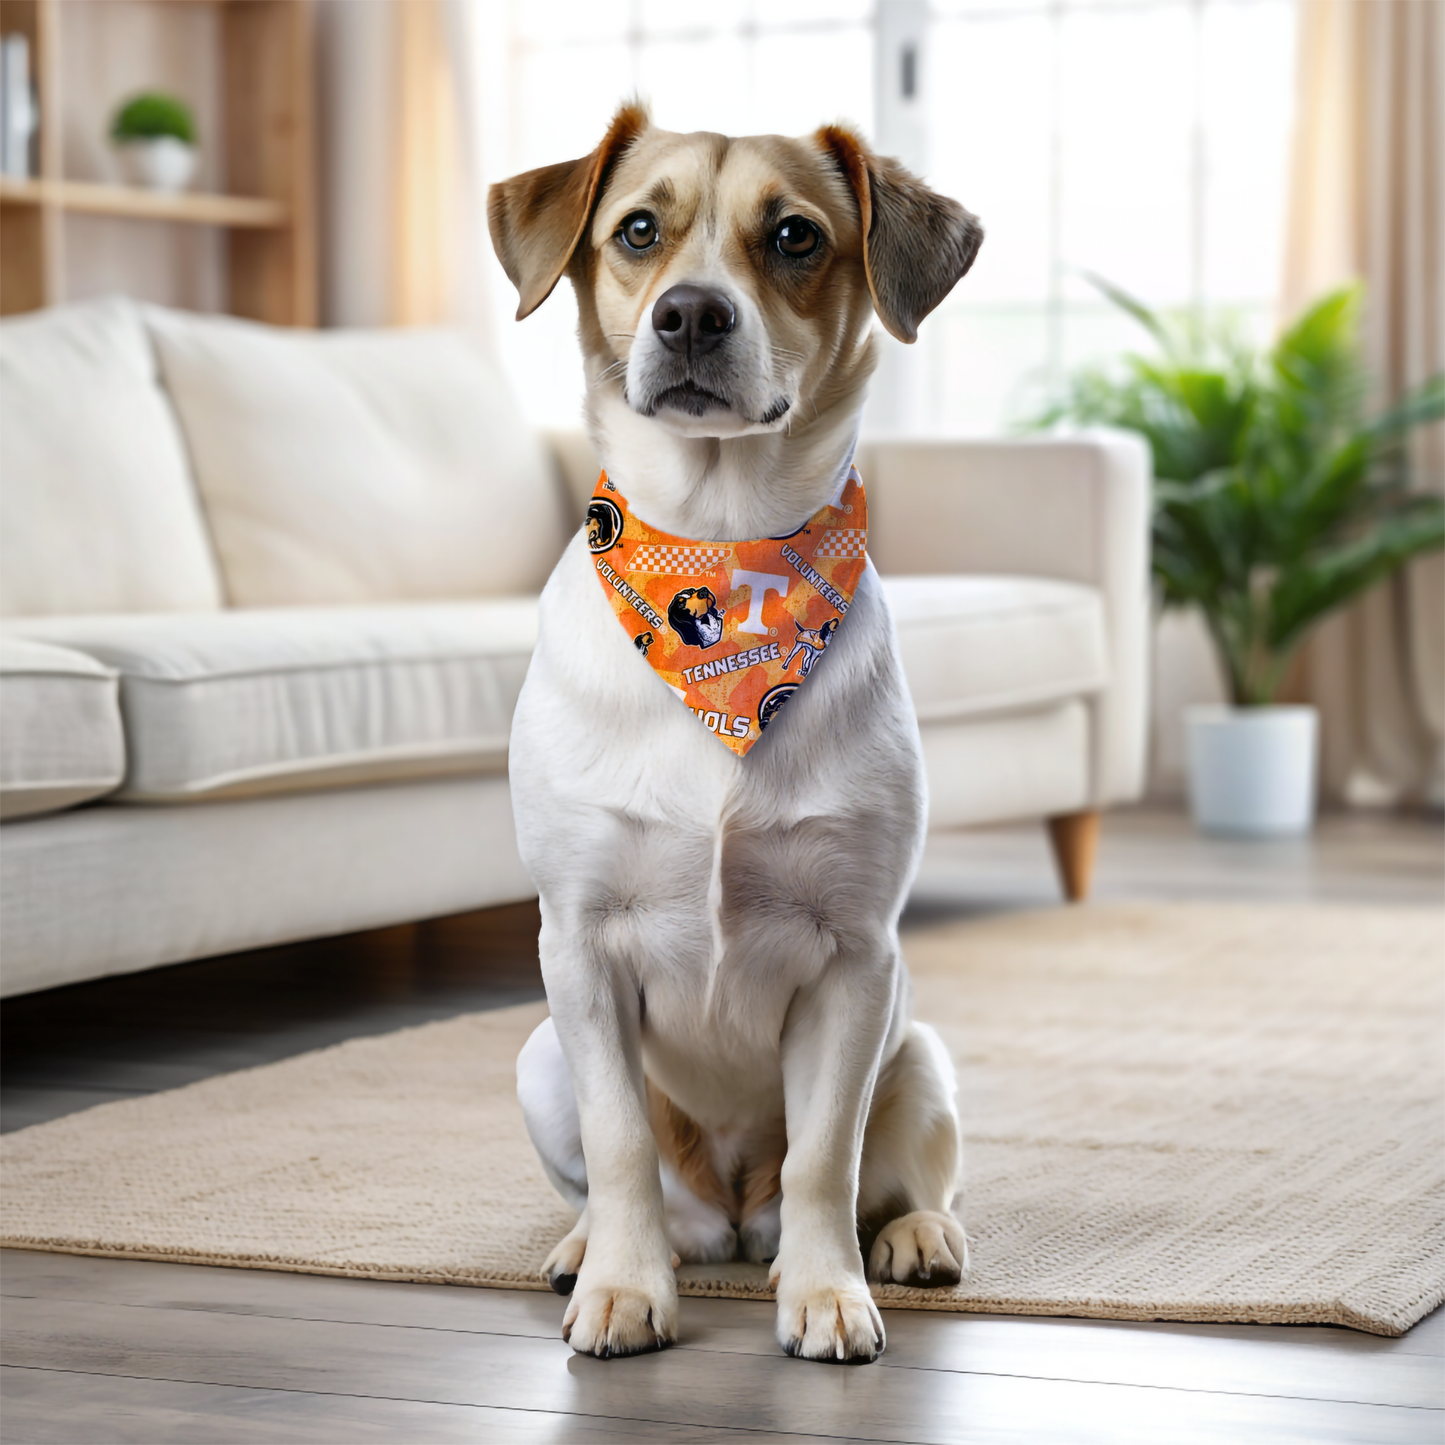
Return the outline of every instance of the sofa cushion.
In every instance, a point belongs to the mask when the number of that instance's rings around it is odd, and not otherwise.
[[[154,357],[136,306],[118,297],[0,321],[0,613],[7,615],[216,608],[222,603],[220,583],[174,416],[158,382]]]
[[[170,393],[184,430],[231,601],[238,606],[359,603],[504,595],[540,589],[575,523],[569,523],[561,483],[496,367],[477,343],[458,332],[418,331],[308,333],[149,308],[146,312]]]
[[[115,672],[90,657],[59,647],[4,636],[0,641],[0,818],[7,819],[54,811],[113,791],[121,782],[125,767],[125,750]]]
[[[119,670],[129,758],[122,799],[164,802],[254,794],[436,774],[504,770],[511,717],[535,640],[537,600],[524,598],[366,609],[264,609],[184,616],[151,615],[39,620],[25,624],[25,635],[63,642]]]
[[[1095,588],[1031,577],[971,576],[896,576],[882,579],[897,629],[901,657],[920,723],[1026,709],[1097,691],[1108,681],[1108,662],[1102,598]]]

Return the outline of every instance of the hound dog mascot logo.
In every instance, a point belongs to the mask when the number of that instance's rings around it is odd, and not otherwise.
[[[744,756],[802,686],[842,626],[866,564],[867,514],[863,484],[851,466],[828,504],[788,537],[729,542],[688,540],[659,532],[638,519],[604,471],[587,512],[586,537],[606,597],[641,657],[683,698],[702,724],[734,752]]]
[[[670,626],[687,645],[701,649],[710,648],[722,639],[724,627],[723,612],[717,607],[717,599],[708,587],[696,588],[689,587],[678,592],[669,604],[668,619]]]
[[[623,518],[620,509],[610,498],[594,497],[588,508],[586,520],[586,532],[589,549],[594,554],[604,553],[612,549],[621,539],[623,531]]]
[[[777,715],[786,701],[798,690],[799,683],[783,683],[772,688],[763,696],[758,709],[758,722],[760,730],[766,728]]]
[[[820,656],[840,624],[841,618],[827,619],[820,627],[811,629],[798,626],[793,648],[784,663],[785,672],[791,667],[795,657],[801,655],[800,672],[802,678],[808,677],[816,659]]]

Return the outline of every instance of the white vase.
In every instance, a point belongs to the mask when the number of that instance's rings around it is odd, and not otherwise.
[[[1318,742],[1318,713],[1313,706],[1266,706],[1262,707],[1194,706],[1185,710],[1190,805],[1197,826],[1204,832],[1263,837],[1299,836],[1309,832],[1315,815]]]
[[[184,190],[193,177],[197,162],[197,148],[174,137],[164,136],[154,138],[117,142],[117,150],[123,175],[128,182],[154,191],[173,193]]]

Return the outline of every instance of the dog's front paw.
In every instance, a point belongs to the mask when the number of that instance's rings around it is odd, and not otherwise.
[[[873,1361],[886,1347],[886,1336],[881,1318],[861,1275],[832,1284],[792,1289],[785,1275],[778,1279],[777,1339],[787,1354],[803,1358],[822,1361],[867,1363]]]
[[[576,1352],[605,1358],[637,1354],[660,1349],[676,1341],[678,1308],[675,1280],[669,1275],[649,1288],[618,1284],[593,1284],[583,1278],[574,1291],[563,1321],[563,1337]]]
[[[556,1245],[542,1266],[540,1273],[548,1282],[553,1290],[560,1295],[566,1296],[572,1293],[586,1252],[587,1234],[583,1223],[579,1220],[579,1225]]]
[[[922,1287],[951,1287],[957,1285],[968,1266],[967,1242],[963,1229],[952,1215],[928,1211],[916,1211],[895,1219],[879,1233],[870,1252],[868,1277],[880,1282]]]

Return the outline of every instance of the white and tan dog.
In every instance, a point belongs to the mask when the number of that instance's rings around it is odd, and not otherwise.
[[[771,1260],[782,1347],[810,1359],[872,1360],[885,1344],[865,1273],[881,1281],[955,1284],[967,1262],[964,1234],[950,1211],[961,1169],[953,1068],[935,1033],[915,1021],[896,926],[919,857],[926,807],[918,733],[878,577],[869,563],[845,621],[778,723],[742,758],[720,745],[657,677],[612,614],[579,531],[543,591],[539,641],[514,719],[510,766],[519,844],[541,897],[541,958],[551,1013],[518,1059],[519,1094],[530,1133],[552,1182],[582,1215],[546,1266],[555,1289],[571,1294],[562,1333],[580,1353],[625,1355],[667,1344],[677,1335],[676,1261]],[[731,539],[790,534],[835,494],[852,458],[872,353],[870,314],[905,342],[969,267],[983,235],[974,217],[837,127],[805,139],[664,133],[629,105],[592,155],[506,180],[490,192],[491,235],[526,317],[566,274],[576,290],[587,370],[589,434],[608,472],[645,523],[688,539]]]

